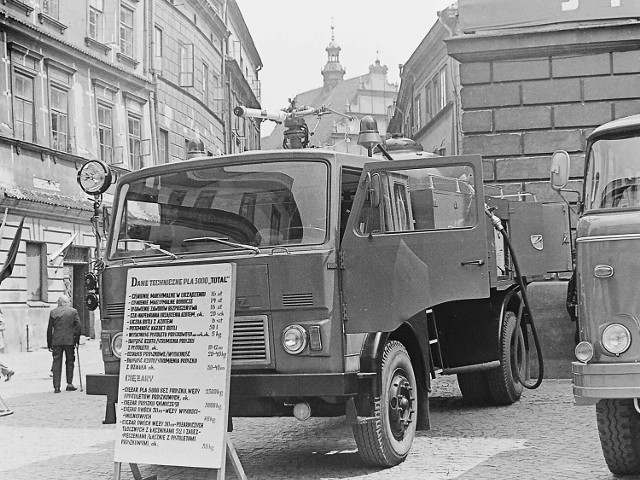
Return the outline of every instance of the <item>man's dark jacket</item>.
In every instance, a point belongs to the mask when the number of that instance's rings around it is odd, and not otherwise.
[[[79,315],[76,309],[72,307],[63,305],[57,307],[50,312],[49,321],[47,331],[47,344],[48,348],[59,345],[73,345],[78,343],[81,331]]]

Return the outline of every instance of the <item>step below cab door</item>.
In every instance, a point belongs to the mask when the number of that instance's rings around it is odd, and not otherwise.
[[[362,174],[341,246],[342,260],[342,289],[346,333],[391,331],[419,312],[445,302],[463,299],[485,298],[489,296],[487,228],[484,206],[480,156],[458,156],[368,163]]]

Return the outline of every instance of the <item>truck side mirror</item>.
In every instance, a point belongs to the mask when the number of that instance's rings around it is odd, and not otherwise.
[[[566,151],[560,150],[554,153],[551,159],[551,163],[550,178],[551,186],[554,190],[559,191],[566,186],[569,177],[570,161],[570,156]]]

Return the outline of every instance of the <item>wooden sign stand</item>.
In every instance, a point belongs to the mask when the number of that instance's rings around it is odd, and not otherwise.
[[[241,464],[240,460],[229,436],[227,432],[225,436],[226,452],[226,457],[231,463],[236,475],[239,480],[247,480],[247,477]],[[134,480],[157,480],[157,476],[153,475],[148,477],[143,477],[137,464],[133,463],[129,463]],[[225,480],[226,472],[226,462],[223,462],[222,468],[215,470],[215,480]],[[114,473],[114,480],[121,480],[121,476],[122,462],[115,462]]]

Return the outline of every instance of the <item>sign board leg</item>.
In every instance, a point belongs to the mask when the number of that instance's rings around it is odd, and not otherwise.
[[[153,475],[149,477],[143,478],[138,466],[136,463],[130,463],[130,467],[135,480],[157,480],[157,476]]]
[[[239,480],[247,480],[247,477],[242,466],[236,451],[227,432],[226,437],[226,445],[227,455],[230,459],[235,472]]]
[[[121,480],[121,469],[122,465],[121,462],[114,462],[114,480]]]

